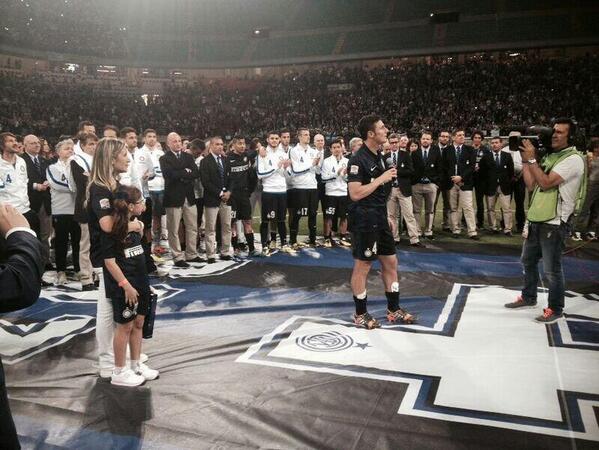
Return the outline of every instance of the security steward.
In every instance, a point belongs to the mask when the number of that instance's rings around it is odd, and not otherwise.
[[[387,321],[394,322],[414,323],[415,317],[399,307],[399,289],[397,269],[397,260],[393,237],[387,215],[386,201],[390,191],[393,178],[397,177],[397,170],[393,168],[386,168],[381,148],[382,144],[387,141],[388,130],[379,116],[369,115],[361,119],[358,126],[359,133],[364,142],[363,146],[349,160],[348,189],[351,202],[349,208],[349,221],[352,233],[352,249],[354,260],[354,266],[351,279],[351,284],[356,311],[353,317],[356,326],[371,329],[380,327],[379,322],[367,312],[367,293],[366,289],[367,277],[374,260],[378,258],[382,268],[382,277],[388,302],[387,313]]]

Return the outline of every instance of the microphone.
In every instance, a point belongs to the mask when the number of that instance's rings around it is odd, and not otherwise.
[[[387,169],[394,168],[398,167],[397,166],[395,162],[394,164],[391,156],[389,156],[386,160],[385,162]],[[395,184],[396,184],[397,180],[397,177],[393,177],[392,179],[392,183]]]

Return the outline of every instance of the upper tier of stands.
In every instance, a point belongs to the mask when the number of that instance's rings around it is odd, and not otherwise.
[[[67,0],[63,2],[44,0],[29,3],[23,0],[5,0],[0,8],[0,46],[5,52],[34,51],[50,59],[60,53],[64,59],[86,56],[117,64],[212,66],[222,67],[270,63],[277,64],[309,60],[363,58],[384,54],[388,56],[429,52],[450,52],[465,46],[476,48],[513,48],[514,43],[531,47],[556,44],[556,39],[567,45],[574,43],[592,44],[599,42],[595,24],[599,22],[599,7],[584,1],[569,2],[567,6],[555,0],[535,1],[498,0],[491,2],[472,0],[389,0],[374,2],[369,0],[224,0],[211,2],[186,0],[130,0],[126,2],[114,0]],[[460,22],[436,25],[428,20],[433,11],[456,11],[460,13]],[[251,39],[253,29],[264,29],[266,38]]]

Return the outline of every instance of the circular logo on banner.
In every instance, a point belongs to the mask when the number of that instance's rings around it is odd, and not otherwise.
[[[305,350],[317,352],[335,352],[344,350],[353,346],[354,342],[351,337],[334,331],[303,336],[296,339],[296,344],[300,347]]]

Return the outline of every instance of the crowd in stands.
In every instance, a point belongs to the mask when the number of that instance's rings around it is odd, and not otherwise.
[[[77,83],[55,84],[39,77],[0,76],[0,127],[21,134],[29,133],[54,138],[75,128],[82,118],[89,118],[96,123],[126,123],[140,131],[150,123],[161,136],[176,128],[182,135],[204,138],[214,134],[256,136],[264,137],[265,130],[285,128],[295,129],[308,123],[329,137],[340,135],[347,139],[355,134],[355,124],[366,112],[377,111],[393,129],[405,131],[411,136],[426,128],[436,131],[461,123],[469,131],[482,130],[485,135],[505,133],[514,126],[546,123],[553,117],[562,115],[577,118],[581,129],[588,135],[599,121],[598,57],[590,56],[570,60],[555,60],[511,58],[503,61],[473,60],[462,64],[452,63],[393,65],[371,69],[359,68],[324,68],[289,74],[282,78],[264,80],[253,87],[226,89],[217,83],[182,86],[167,84],[162,95],[148,99],[147,104],[137,97],[97,92]],[[349,90],[336,90],[344,84]]]

